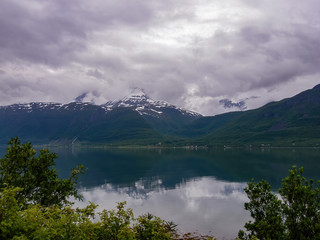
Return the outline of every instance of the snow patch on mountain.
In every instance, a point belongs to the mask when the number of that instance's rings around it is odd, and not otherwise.
[[[46,102],[30,102],[32,103],[18,104],[14,104],[6,106],[0,106],[0,109],[7,111],[7,110],[14,111],[20,111],[20,110],[24,111],[31,112],[35,110],[56,110],[60,108],[64,105],[60,103]]]
[[[131,90],[130,94],[117,101],[110,101],[105,104],[101,105],[107,112],[117,107],[122,107],[131,108],[138,112],[141,115],[150,115],[156,117],[160,117],[163,113],[164,109],[174,109],[185,115],[188,115],[200,117],[201,115],[197,113],[180,108],[170,104],[164,101],[156,101],[152,99],[145,93],[143,89],[135,88]]]

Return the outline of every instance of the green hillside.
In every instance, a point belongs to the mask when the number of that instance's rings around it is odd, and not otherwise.
[[[161,135],[156,132],[147,122],[144,118],[139,115],[136,111],[130,109],[124,108],[117,108],[106,114],[105,118],[98,123],[92,126],[81,133],[78,137],[79,141],[88,143],[93,142],[115,144],[154,144],[158,143],[162,139]]]
[[[229,144],[233,145],[246,144],[259,144],[284,146],[301,145],[299,146],[320,144],[320,84],[312,89],[303,92],[293,97],[277,102],[273,102],[254,110],[247,111],[235,117],[216,131],[206,136],[204,140],[213,144]]]
[[[101,107],[90,104],[69,103],[58,109],[34,109],[31,111],[12,109],[0,109],[0,122],[1,126],[6,126],[0,128],[0,141],[4,144],[9,140],[11,136],[18,136],[26,140],[36,143],[48,143],[52,142],[60,144],[70,144],[71,142],[100,143],[129,144],[153,144],[161,141],[161,135],[156,132],[137,112],[127,108],[119,108],[106,113]]]
[[[104,117],[105,113],[100,107],[92,105],[80,106],[75,103],[71,103],[57,110],[45,109],[37,109],[35,108],[31,111],[12,109],[0,109],[0,125],[2,126],[0,129],[0,140],[5,143],[13,136],[18,136],[29,141],[36,143],[41,143],[53,141],[58,141],[71,140],[80,132],[84,130]]]
[[[192,139],[204,137],[209,134],[211,134],[219,129],[225,125],[230,121],[244,113],[240,112],[229,112],[231,113],[227,113],[214,116],[207,117],[203,117],[195,120],[178,131],[176,133],[181,136]]]

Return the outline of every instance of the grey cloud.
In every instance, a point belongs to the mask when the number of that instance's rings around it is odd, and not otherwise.
[[[311,36],[306,34],[298,37],[294,34],[284,32],[280,33],[272,29],[266,28],[257,32],[252,28],[245,27],[238,32],[230,34],[223,34],[224,42],[219,41],[220,35],[217,39],[213,36],[212,45],[207,45],[206,50],[212,54],[212,66],[209,64],[201,71],[212,77],[212,81],[222,81],[224,86],[228,89],[228,82],[232,85],[237,86],[244,91],[260,87],[269,87],[281,82],[291,81],[298,76],[311,74],[318,70],[320,51],[318,51],[319,45],[315,46],[313,39],[304,39]],[[225,50],[219,51],[214,49],[227,45],[228,43],[233,47],[229,50]],[[207,90],[208,84],[203,87]],[[200,66],[205,67],[206,63]],[[315,36],[320,33],[314,33]]]
[[[78,0],[74,1],[48,1],[38,2],[37,4],[41,5],[41,9],[27,7],[26,3],[22,1],[19,3],[5,0],[0,3],[0,36],[0,49],[2,57],[1,61],[15,60],[19,59],[48,65],[59,66],[66,64],[70,61],[77,61],[76,56],[77,52],[87,50],[88,36],[94,32],[111,29],[116,27],[120,24],[128,26],[137,25],[148,22],[148,18],[152,16],[152,9],[141,1],[113,1],[97,2],[103,5],[97,5],[96,1],[89,4],[87,1]]]
[[[193,107],[201,112],[217,112],[213,108],[219,108],[219,99],[244,99],[266,89],[272,91],[282,84],[288,84],[311,75],[319,74],[320,56],[320,34],[318,12],[320,8],[318,1],[303,2],[287,0],[279,3],[274,0],[263,0],[258,3],[247,0],[240,1],[228,0],[226,6],[219,1],[166,0],[162,1],[127,0],[87,1],[83,0],[67,1],[60,0],[46,1],[16,1],[2,0],[0,4],[0,69],[1,92],[5,92],[8,99],[33,99],[32,92],[36,93],[38,97],[50,95],[52,99],[67,101],[66,95],[74,98],[84,92],[98,89],[109,97],[118,97],[128,88],[134,86],[144,88],[151,97],[168,101],[183,107]],[[204,8],[205,21],[196,12],[199,6]],[[22,88],[32,89],[24,93]],[[11,66],[17,64],[19,71]],[[180,35],[174,31],[182,31]],[[214,11],[207,13],[213,7]]]
[[[83,49],[83,43],[77,40],[79,38],[85,38],[85,33],[77,26],[73,22],[62,16],[51,16],[55,13],[53,9],[38,10],[26,9],[26,7],[12,1],[7,1],[5,0],[0,3],[1,14],[0,15],[0,41],[1,61],[15,61],[20,60],[51,65],[59,65],[67,62],[70,54],[76,50]]]
[[[240,34],[244,39],[250,43],[255,45],[264,44],[270,41],[270,36],[268,33],[261,31],[253,26],[249,26],[242,29],[241,28]]]
[[[234,102],[228,99],[221,99],[220,101],[219,99],[219,104],[223,106],[225,109],[234,108],[238,109],[239,110],[243,110],[247,109],[246,104],[244,100],[242,100],[238,102]]]
[[[87,73],[88,76],[90,76],[94,77],[98,79],[103,79],[105,78],[104,74],[99,71],[96,69],[94,70],[89,70]]]

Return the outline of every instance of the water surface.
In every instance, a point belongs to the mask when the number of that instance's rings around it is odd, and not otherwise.
[[[238,231],[249,218],[249,213],[243,209],[243,204],[247,199],[243,189],[252,178],[257,180],[266,179],[271,185],[275,192],[281,185],[281,179],[288,175],[288,170],[292,165],[303,166],[307,177],[320,180],[320,153],[318,149],[270,149],[244,150],[236,149],[214,150],[158,149],[51,149],[59,154],[57,165],[63,175],[67,174],[67,170],[78,164],[84,164],[88,169],[86,175],[80,178],[80,186],[86,202],[78,204],[83,207],[89,200],[97,203],[103,208],[110,209],[116,207],[116,202],[127,201],[129,207],[138,215],[149,212],[167,220],[171,220],[178,224],[182,231],[197,231],[204,234],[211,232],[216,237],[230,239],[235,238]]]
[[[303,166],[306,178],[320,179],[320,149],[268,149],[244,150],[236,149],[216,150],[210,149],[202,150],[172,149],[113,149],[91,148],[50,148],[51,151],[58,153],[59,157],[56,161],[60,176],[67,177],[71,168],[81,163],[88,169],[85,175],[79,178],[79,187],[84,197],[84,202],[78,202],[77,206],[84,206],[90,201],[100,204],[100,209],[106,208],[110,209],[115,208],[116,202],[127,201],[127,206],[133,209],[135,216],[149,212],[167,220],[171,220],[178,224],[181,231],[197,231],[204,234],[209,232],[219,238],[231,239],[236,237],[238,231],[249,218],[249,213],[244,210],[243,205],[247,199],[243,189],[252,178],[256,180],[266,179],[271,185],[275,192],[281,185],[281,179],[288,175],[288,170],[292,165]]]

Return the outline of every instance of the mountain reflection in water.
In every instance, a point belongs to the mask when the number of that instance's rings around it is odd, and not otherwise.
[[[243,224],[249,219],[249,214],[243,208],[243,204],[247,199],[243,189],[246,183],[235,183],[217,180],[212,177],[202,177],[200,178],[194,178],[176,185],[174,189],[167,189],[163,187],[161,179],[147,180],[139,180],[131,187],[118,187],[107,183],[100,186],[88,189],[82,187],[81,192],[84,197],[84,201],[76,204],[78,206],[83,207],[91,201],[99,205],[99,210],[106,209],[115,209],[117,202],[126,201],[128,207],[132,208],[136,216],[149,212],[166,220],[170,220],[178,224],[180,230],[184,232],[191,232],[196,231],[203,234],[212,234],[217,237],[229,239],[235,238],[239,229],[243,228]]]

